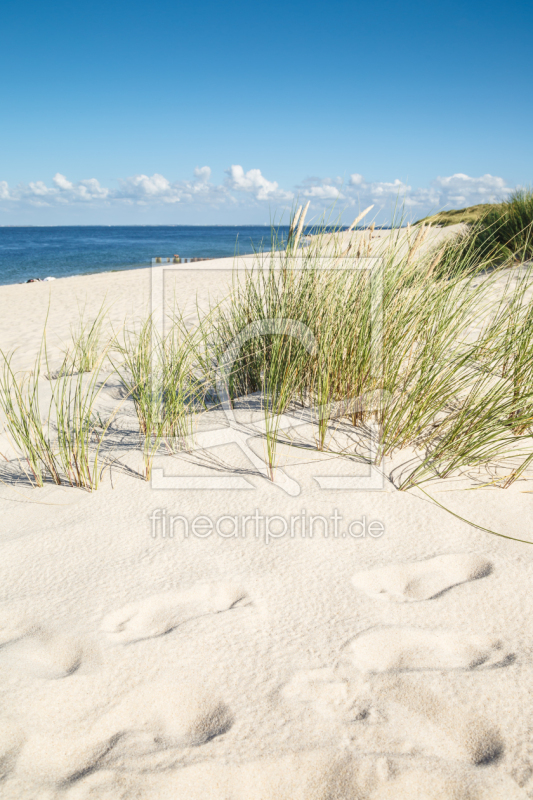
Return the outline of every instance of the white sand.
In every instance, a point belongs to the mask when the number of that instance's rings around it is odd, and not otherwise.
[[[533,727],[530,720],[533,685],[533,548],[478,531],[430,503],[421,492],[400,493],[386,480],[383,490],[322,489],[319,479],[356,475],[354,464],[312,452],[282,449],[283,471],[300,489],[296,496],[258,474],[239,447],[229,442],[212,450],[217,459],[245,476],[250,489],[159,489],[116,467],[94,494],[55,485],[34,491],[22,485],[0,484],[0,778],[0,796],[9,800],[391,800],[509,800],[533,796]],[[106,298],[116,325],[127,315],[143,315],[150,295],[149,270],[63,279],[53,283],[1,287],[0,344],[5,350],[19,344],[18,362],[28,368],[35,353],[50,297],[49,328],[59,350],[77,316],[76,297],[91,316]],[[533,542],[530,479],[506,489],[463,490],[445,481],[428,491],[458,514],[494,530]],[[204,301],[222,290],[221,272],[201,269],[179,274],[178,299],[193,319],[196,290]],[[327,517],[329,537],[318,520],[312,538],[296,522],[293,533],[265,540],[265,519],[242,530],[243,517],[256,514],[266,517]],[[202,459],[159,457],[155,465],[168,476],[221,476]],[[182,519],[176,521],[171,539],[168,517],[237,517],[238,536],[230,535],[235,523],[227,518],[210,534],[184,536]],[[122,458],[132,469],[140,467],[140,454],[126,449]],[[385,530],[381,537],[368,534],[369,523],[379,521]],[[117,387],[109,386],[103,401],[115,405]],[[283,521],[270,520],[271,533],[281,532]],[[166,510],[166,537],[162,533],[159,510]],[[242,413],[251,422],[258,414],[248,407]],[[331,516],[342,517],[335,537]],[[123,416],[124,431],[132,417],[127,408]]]

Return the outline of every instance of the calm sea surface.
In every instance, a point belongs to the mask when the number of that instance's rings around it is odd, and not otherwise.
[[[0,284],[24,283],[31,278],[62,277],[149,266],[153,257],[178,255],[183,258],[232,256],[237,252],[245,254],[262,247],[270,248],[270,228],[266,226],[131,226],[68,226],[62,227],[0,227]],[[289,229],[280,227],[279,232],[282,236]]]

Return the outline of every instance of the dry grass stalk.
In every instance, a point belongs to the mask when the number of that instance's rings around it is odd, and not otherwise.
[[[296,233],[294,240],[294,245],[292,246],[296,249],[302,232],[305,219],[310,203],[310,201],[308,201],[299,219],[298,227]]]
[[[299,206],[291,222],[288,235],[289,242],[293,235],[301,213],[302,211],[302,206]]]
[[[438,251],[430,264],[428,271],[428,276],[432,275],[434,271],[440,262],[445,252],[446,248],[446,243]]]
[[[427,231],[424,225],[422,225],[419,230],[412,246],[410,249],[407,260],[407,266],[411,265],[414,259],[416,253],[422,244],[426,235]]]
[[[355,227],[366,215],[370,211],[374,208],[374,204],[373,204],[368,207],[356,217],[354,221],[348,229],[348,232],[351,232]]]
[[[334,263],[336,264],[348,255],[352,247],[351,241],[345,251],[343,251],[339,257],[338,257]]]

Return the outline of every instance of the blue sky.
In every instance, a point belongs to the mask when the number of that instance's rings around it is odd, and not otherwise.
[[[446,2],[385,0],[375,4],[337,0],[328,3],[232,2],[216,3],[142,2],[40,3],[4,0],[0,33],[0,224],[184,224],[265,223],[275,211],[279,215],[298,199],[310,199],[315,216],[334,202],[346,221],[362,206],[375,201],[379,221],[387,219],[398,195],[407,197],[407,212],[416,218],[432,208],[453,207],[500,198],[515,186],[533,183],[533,125],[531,35],[533,16],[532,2]]]

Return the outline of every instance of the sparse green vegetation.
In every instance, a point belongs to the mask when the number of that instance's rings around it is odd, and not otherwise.
[[[461,209],[453,209],[442,211],[419,220],[415,224],[425,223],[444,227],[461,223],[472,224],[479,222],[486,214],[494,208],[494,204],[479,204]]]
[[[0,408],[5,428],[20,458],[19,465],[34,486],[42,487],[48,480],[90,490],[98,489],[103,466],[100,460],[100,453],[111,419],[103,424],[94,409],[102,387],[98,380],[104,354],[92,365],[94,374],[87,376],[77,370],[76,351],[64,362],[56,378],[49,379],[48,400],[42,397],[40,378],[45,365],[50,375],[45,335],[32,371],[18,375],[12,367],[12,355],[3,355],[3,369],[0,378]]]
[[[513,193],[508,199],[497,206],[491,208],[478,225],[474,226],[475,244],[477,248],[486,250],[491,249],[495,251],[500,261],[510,260],[519,263],[533,258],[533,189],[521,189]]]
[[[303,250],[282,249],[275,230],[270,254],[257,254],[255,265],[236,275],[230,294],[200,318],[197,328],[187,329],[178,313],[164,338],[149,317],[133,331],[126,326],[113,347],[113,367],[136,411],[146,480],[163,443],[169,455],[191,445],[197,414],[206,410],[206,397],[227,396],[229,403],[244,395],[259,392],[264,413],[264,442],[269,475],[275,481],[280,438],[279,417],[289,409],[311,408],[314,434],[305,446],[339,455],[331,431],[340,424],[352,445],[342,454],[368,462],[371,430],[379,429],[379,443],[371,458],[377,463],[408,448],[417,456],[397,478],[397,487],[406,490],[436,478],[450,477],[472,468],[507,470],[498,485],[510,486],[533,461],[533,303],[527,291],[533,277],[527,270],[501,288],[515,258],[530,254],[532,194],[524,190],[497,207],[504,210],[496,219],[486,215],[462,236],[453,237],[431,249],[423,249],[424,229],[411,231],[410,245],[405,248],[405,231],[399,228],[375,247],[373,270],[346,268],[342,233],[319,225]],[[100,451],[112,424],[112,416],[103,424],[98,421],[97,400],[106,379],[99,340],[103,319],[100,314],[92,325],[81,324],[76,346],[50,386],[51,396],[44,414],[40,383],[42,363],[48,368],[45,342],[32,374],[16,375],[6,355],[0,386],[0,403],[4,425],[33,485],[42,486],[47,480],[95,489],[101,473]],[[474,338],[467,333],[477,319],[478,332]]]
[[[533,258],[533,188],[515,190],[506,200],[496,204],[482,204],[458,210],[443,211],[419,221],[417,224],[429,224],[443,226],[464,223],[469,225],[467,237],[481,258],[490,258],[495,262],[501,263],[507,260],[521,262]]]

